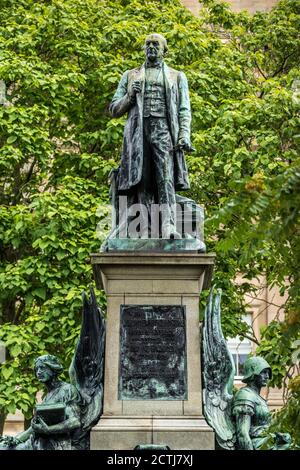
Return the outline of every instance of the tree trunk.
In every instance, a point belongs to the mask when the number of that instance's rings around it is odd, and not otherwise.
[[[6,413],[0,409],[0,436],[4,435],[3,434],[3,431],[6,417]]]
[[[30,427],[31,423],[31,418],[29,419],[24,418],[24,430],[26,430]]]

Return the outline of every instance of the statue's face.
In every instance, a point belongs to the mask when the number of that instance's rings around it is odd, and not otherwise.
[[[145,46],[145,51],[146,57],[149,61],[154,62],[158,59],[162,59],[164,55],[164,46],[161,40],[155,36],[151,36],[146,39]]]
[[[46,383],[52,379],[54,373],[47,365],[42,363],[38,363],[37,365],[36,363],[35,370],[36,376],[41,383]]]
[[[270,378],[269,371],[268,369],[263,369],[257,377],[257,381],[259,386],[261,387],[265,387],[267,384]]]

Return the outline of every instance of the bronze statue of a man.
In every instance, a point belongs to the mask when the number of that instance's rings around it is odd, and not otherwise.
[[[176,232],[175,209],[175,191],[189,190],[189,184],[187,170],[183,152],[191,150],[190,137],[191,113],[187,80],[184,73],[173,69],[165,64],[164,57],[167,51],[167,41],[161,34],[151,34],[146,39],[144,47],[146,58],[144,64],[139,67],[124,73],[110,105],[110,112],[113,117],[119,117],[128,112],[128,117],[125,127],[121,160],[116,179],[116,195],[128,195],[132,204],[136,203],[145,205],[149,216],[152,204],[158,204],[163,207],[162,218],[163,231],[171,236]]]

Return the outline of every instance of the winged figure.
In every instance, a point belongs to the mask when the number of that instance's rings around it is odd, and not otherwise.
[[[97,422],[102,412],[103,396],[104,362],[105,330],[105,323],[103,315],[98,307],[93,289],[91,287],[89,299],[83,292],[83,317],[80,335],[69,371],[70,384],[59,380],[59,376],[64,368],[57,357],[49,354],[38,357],[35,362],[35,373],[40,382],[46,387],[47,392],[43,399],[42,404],[36,406],[34,416],[28,429],[14,437],[6,436],[0,440],[0,449],[21,450],[83,450],[89,448],[89,438],[90,430]]]
[[[204,400],[204,414],[209,425],[214,429],[219,446],[224,449],[231,450],[241,449],[246,450],[255,450],[267,445],[271,450],[285,450],[291,445],[291,436],[286,433],[271,433],[268,430],[272,418],[266,401],[260,394],[261,388],[267,385],[268,380],[272,378],[272,371],[270,366],[263,357],[249,357],[244,364],[244,376],[242,380],[246,385],[235,393],[233,385],[235,372],[234,362],[223,335],[221,325],[221,299],[222,291],[218,288],[214,294],[214,286],[211,290],[205,311],[203,338],[203,374],[204,388],[203,392]]]

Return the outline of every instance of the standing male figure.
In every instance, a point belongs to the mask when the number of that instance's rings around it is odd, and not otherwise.
[[[128,118],[125,126],[122,155],[116,183],[117,195],[126,194],[133,203],[139,203],[145,205],[150,216],[151,204],[158,204],[163,208],[160,234],[164,238],[173,238],[176,232],[175,191],[189,190],[189,184],[187,170],[183,152],[191,150],[190,139],[191,114],[187,79],[184,73],[173,69],[165,64],[163,58],[167,51],[167,41],[161,34],[151,34],[146,39],[144,47],[146,60],[142,66],[125,72],[122,77],[117,90],[110,105],[110,112],[113,117],[119,117],[128,112]]]

